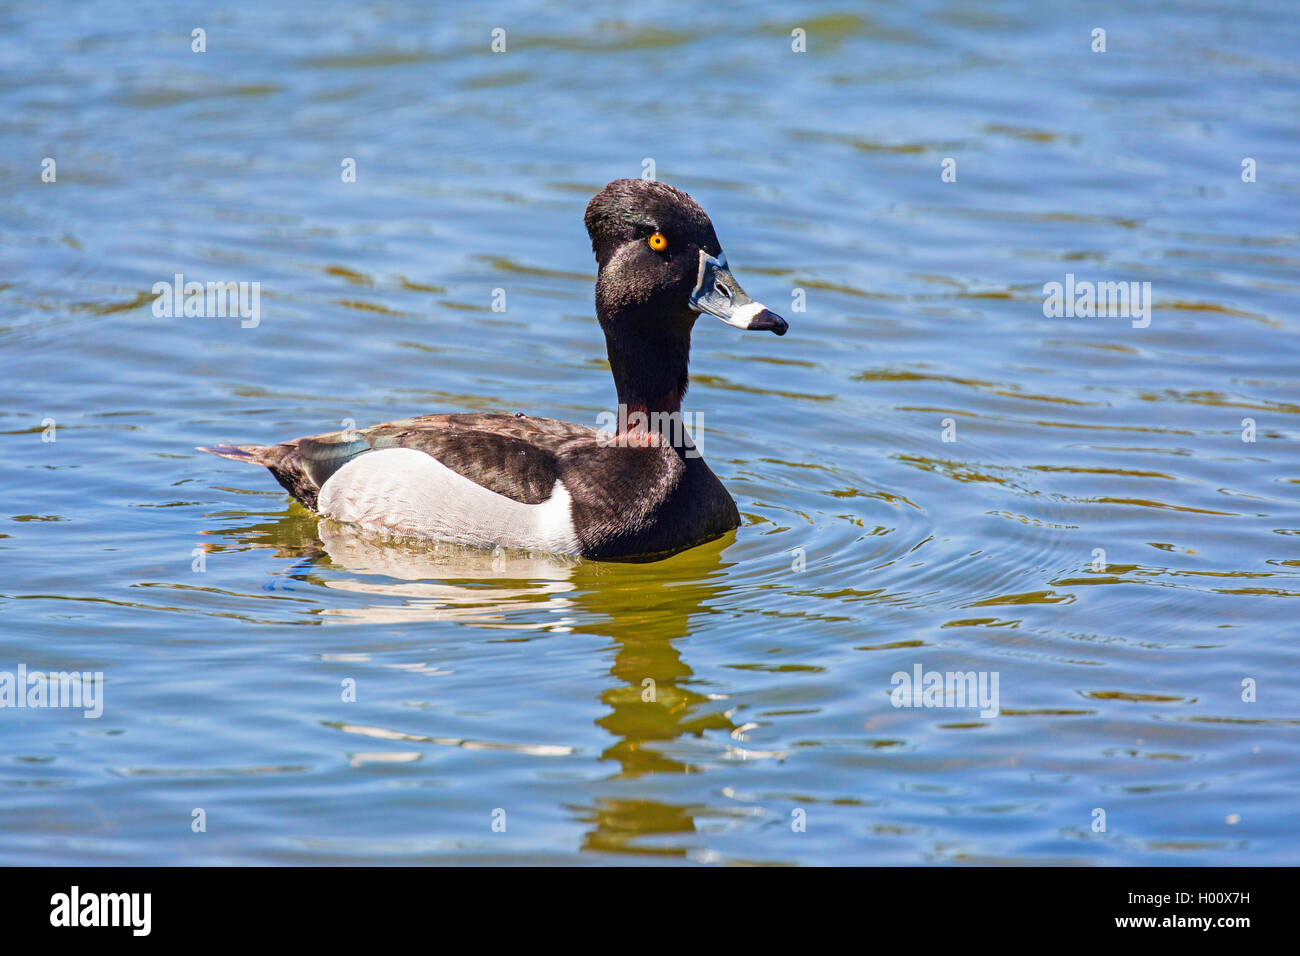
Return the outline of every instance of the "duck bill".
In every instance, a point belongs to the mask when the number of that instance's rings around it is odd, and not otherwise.
[[[715,258],[701,250],[698,280],[689,300],[692,309],[715,316],[729,325],[745,330],[769,331],[783,336],[789,327],[785,320],[748,296],[735,279],[726,262],[725,253]]]

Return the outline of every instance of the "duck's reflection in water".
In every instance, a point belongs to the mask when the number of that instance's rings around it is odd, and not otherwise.
[[[377,538],[324,518],[319,525],[321,547],[332,563],[354,577],[323,577],[318,583],[328,588],[402,600],[369,606],[325,608],[323,614],[356,622],[404,624],[420,621],[446,621],[498,628],[569,630],[572,623],[571,574],[578,560],[549,555],[537,555]],[[522,620],[510,621],[519,611],[525,612]]]
[[[377,538],[322,518],[309,539],[302,514],[295,509],[280,520],[216,533],[300,559],[291,574],[323,587],[383,599],[369,605],[325,608],[325,618],[355,623],[406,624],[416,621],[453,622],[477,627],[562,631],[599,636],[613,641],[614,654],[609,673],[617,680],[597,693],[609,712],[595,722],[614,738],[601,757],[618,763],[613,789],[636,791],[629,781],[646,774],[685,774],[699,772],[721,760],[782,756],[745,750],[725,699],[693,689],[693,671],[682,659],[675,642],[691,633],[691,619],[711,613],[724,587],[722,553],[731,535],[663,561],[644,563],[613,563]],[[597,798],[591,805],[574,807],[577,817],[590,825],[582,846],[589,851],[686,855],[689,849],[664,837],[695,831],[697,807],[632,796]]]

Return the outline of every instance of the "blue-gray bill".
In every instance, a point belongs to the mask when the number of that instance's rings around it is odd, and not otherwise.
[[[695,310],[712,315],[737,328],[755,331],[771,331],[778,335],[784,335],[788,328],[788,322],[748,296],[741,287],[727,265],[725,253],[716,258],[701,250],[698,282],[690,297],[690,305]]]

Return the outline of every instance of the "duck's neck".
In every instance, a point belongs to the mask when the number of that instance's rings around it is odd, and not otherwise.
[[[632,437],[639,433],[658,432],[666,438],[681,434],[680,422],[672,426],[672,421],[679,416],[683,397],[688,387],[689,330],[683,335],[670,334],[661,328],[651,335],[617,334],[606,327],[607,351],[619,402],[618,433]]]

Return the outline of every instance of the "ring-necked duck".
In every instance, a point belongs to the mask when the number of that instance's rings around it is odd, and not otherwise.
[[[732,275],[708,215],[686,193],[660,182],[625,179],[609,183],[588,204],[584,218],[598,264],[596,303],[620,407],[614,433],[560,421],[505,414],[447,414],[422,416],[361,429],[298,438],[272,446],[222,445],[200,449],[226,458],[265,466],[295,498],[318,513],[371,530],[488,547],[501,546],[610,559],[667,555],[718,536],[740,525],[737,507],[682,429],[680,405],[687,388],[690,335],[702,311],[741,329],[786,333],[787,322],[748,297]]]

